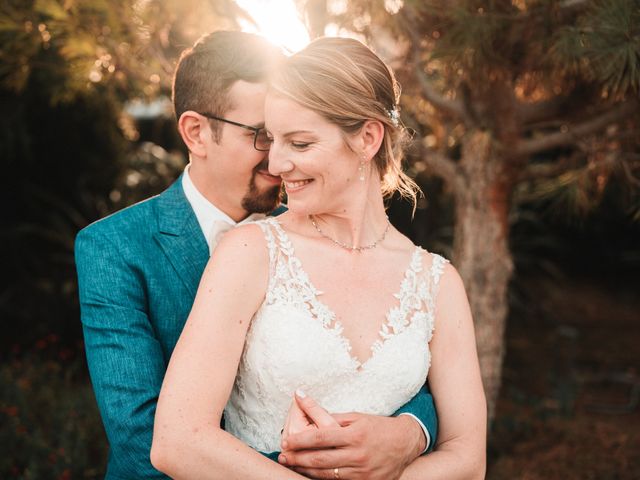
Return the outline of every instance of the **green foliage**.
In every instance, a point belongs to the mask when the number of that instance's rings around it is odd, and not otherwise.
[[[0,281],[0,316],[5,334],[0,342],[3,348],[11,339],[27,347],[49,331],[72,340],[80,337],[73,256],[73,241],[78,230],[95,220],[146,196],[158,193],[179,171],[157,156],[149,159],[159,161],[154,167],[138,162],[140,155],[129,134],[136,128],[123,112],[124,101],[133,98],[151,98],[160,93],[168,94],[173,66],[180,51],[202,34],[217,27],[233,27],[236,19],[225,15],[239,11],[231,0],[203,4],[176,0],[134,2],[127,0],[7,0],[0,3],[0,99],[4,108],[0,123],[0,163],[3,168],[0,209],[4,224],[0,236],[0,264],[4,266]],[[129,184],[132,178],[138,178],[135,185]]]
[[[504,67],[511,63],[511,54],[512,46],[508,41],[520,36],[514,30],[519,28],[522,23],[517,20],[518,9],[492,8],[495,2],[458,2],[444,9],[439,2],[426,2],[415,7],[427,24],[422,26],[430,29],[431,37],[437,39],[431,54],[431,60],[443,60],[449,63],[450,71],[454,72],[462,69],[467,72],[484,71],[488,68]]]
[[[29,2],[13,1],[3,2],[2,13],[4,19],[0,37],[3,46],[0,54],[3,61],[0,70],[0,85],[17,93],[27,88],[29,79],[34,75],[40,75],[48,80],[42,84],[47,96],[52,104],[72,101],[80,95],[85,95],[99,88],[104,95],[105,88],[113,94],[130,88],[138,75],[127,75],[127,46],[136,41],[136,34],[133,23],[126,23],[126,19],[136,18],[129,1],[109,2],[86,1],[70,2],[60,2],[56,0],[33,0]],[[140,68],[130,72],[138,74]]]
[[[181,174],[185,167],[185,157],[179,153],[171,153],[159,146],[149,142],[145,142],[128,156],[125,168],[115,184],[110,194],[116,210],[120,209],[150,197],[164,190]]]
[[[577,25],[567,25],[557,32],[553,49],[559,60],[567,62],[572,69],[603,85],[604,89],[614,95],[621,96],[629,92],[640,93],[640,0],[600,0],[591,3],[588,9],[578,18]]]
[[[503,145],[505,155],[521,141],[571,130],[572,125],[596,118],[611,107],[612,101],[632,100],[640,91],[640,0],[607,0],[560,2],[549,0],[492,1],[464,0],[449,2],[442,0],[407,0],[397,14],[384,8],[388,2],[355,0],[339,18],[343,25],[362,33],[376,46],[380,36],[375,33],[383,28],[397,39],[396,56],[397,73],[403,86],[403,111],[411,116],[404,120],[421,134],[429,146],[446,153],[454,160],[466,134],[473,128],[490,130],[497,144]],[[629,186],[636,192],[628,195],[629,218],[637,218],[638,164],[637,160],[638,144],[628,138],[637,137],[638,124],[632,115],[627,122],[613,129],[596,131],[573,140],[574,146],[540,153],[528,159],[514,160],[506,167],[515,178],[527,179],[529,170],[542,157],[549,166],[556,165],[554,177],[543,176],[529,193],[552,201],[567,215],[585,215],[599,204],[606,184],[611,181],[625,192]],[[425,80],[444,101],[455,101],[458,114],[441,111],[424,88]],[[367,16],[376,19],[377,25],[363,24],[359,19]],[[576,159],[567,163],[566,156]]]
[[[67,479],[76,478],[91,479],[103,478],[107,447],[92,391],[89,385],[77,379],[86,376],[83,363],[79,358],[73,361],[43,360],[44,355],[33,355],[19,360],[13,360],[0,367],[0,442],[3,446],[3,452],[0,462],[0,477],[4,479],[40,479],[44,478]],[[54,335],[39,340],[38,347],[42,351],[55,349],[58,340]]]
[[[121,101],[134,97],[152,97],[168,90],[175,59],[184,46],[193,43],[196,37],[216,28],[237,26],[235,15],[240,16],[242,11],[230,0],[205,4],[172,0],[167,1],[155,0],[136,2],[128,0],[80,0],[74,1],[52,0],[6,0],[0,8],[0,87],[18,93],[27,88],[29,79],[35,74],[40,74],[48,80],[43,86],[51,104],[73,101],[79,95],[90,95],[92,91],[110,95]]]
[[[416,13],[421,34],[433,40],[429,55],[432,60],[440,59],[449,62],[451,71],[460,74],[460,70],[475,78],[479,72],[486,75],[495,74],[497,69],[507,69],[511,75],[538,72],[551,73],[555,71],[581,75],[599,83],[607,90],[615,94],[624,94],[629,91],[637,93],[640,85],[640,3],[636,0],[600,0],[587,2],[556,2],[547,0],[511,2],[470,0],[444,4],[439,1],[407,2],[409,8]]]

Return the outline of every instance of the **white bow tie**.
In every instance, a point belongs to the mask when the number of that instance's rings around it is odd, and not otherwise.
[[[209,240],[210,254],[211,254],[225,233],[238,225],[242,225],[254,221],[260,220],[266,217],[266,214],[255,213],[250,215],[239,223],[234,225],[224,220],[215,220],[209,233]]]

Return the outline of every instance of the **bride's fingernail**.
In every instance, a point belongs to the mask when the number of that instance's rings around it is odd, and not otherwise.
[[[278,458],[278,462],[282,464],[286,464],[287,460],[285,456],[281,454]]]
[[[299,389],[297,389],[295,393],[296,393],[297,396],[301,398],[305,398],[306,396],[306,395],[303,390]]]

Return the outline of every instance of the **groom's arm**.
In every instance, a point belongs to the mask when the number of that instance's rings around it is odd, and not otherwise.
[[[438,424],[434,401],[427,384],[406,404],[393,414],[393,416],[408,415],[418,422],[425,436],[425,447],[422,453],[426,453],[432,451],[436,443],[437,437]]]
[[[97,225],[81,231],[77,238],[75,250],[81,312],[88,366],[97,401],[110,446],[110,457],[106,479],[120,479],[129,478],[164,479],[168,478],[152,467],[149,457],[156,404],[166,367],[162,351],[147,315],[147,303],[143,281],[106,234],[96,229]]]
[[[347,472],[350,478],[375,479],[398,479],[405,468],[435,442],[437,420],[432,396],[426,389],[422,389],[413,399],[394,414],[396,418],[354,413],[332,415],[341,424],[340,428],[309,430],[289,436],[278,460],[302,474],[315,478],[330,478],[335,467],[346,465],[351,466]],[[317,415],[329,415],[308,396],[302,404],[306,414],[312,419],[314,410],[320,410]],[[423,426],[429,428],[428,432],[431,442],[427,445]]]

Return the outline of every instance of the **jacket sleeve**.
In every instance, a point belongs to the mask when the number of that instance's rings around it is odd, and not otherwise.
[[[87,360],[92,383],[110,446],[110,455],[107,478],[126,478],[167,479],[150,464],[150,450],[156,405],[166,366],[161,348],[148,317],[146,289],[140,271],[125,260],[108,236],[90,227],[80,232],[76,239],[75,254],[78,277],[80,305]]]
[[[393,414],[393,416],[404,415],[410,415],[419,423],[424,432],[427,439],[425,453],[432,451],[437,441],[437,432],[438,426],[437,415],[433,398],[426,384],[407,404],[406,404]]]

